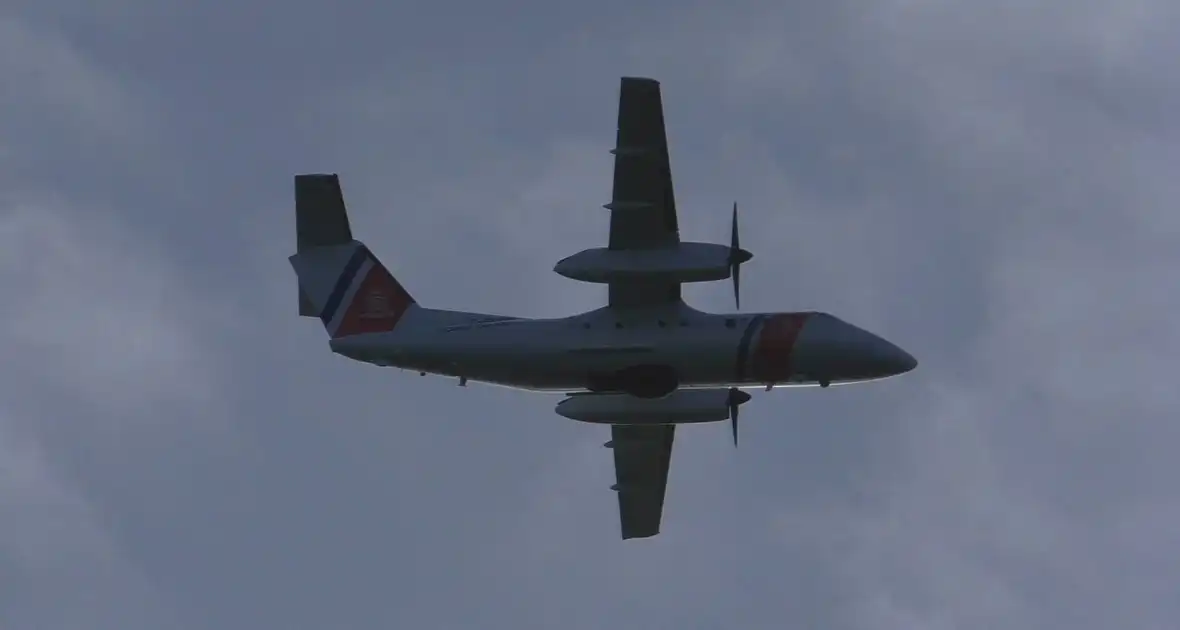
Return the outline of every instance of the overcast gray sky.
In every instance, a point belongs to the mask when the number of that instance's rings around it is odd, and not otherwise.
[[[1016,629],[1170,630],[1180,621],[1180,497],[1177,493],[1176,274],[1180,261],[1179,4],[1166,0],[834,1],[787,8],[783,2],[367,2],[6,0],[0,7],[0,318],[5,360],[0,385],[0,628],[6,630],[487,628]],[[888,337],[920,357],[918,372],[869,386],[762,393],[743,409],[743,445],[735,452],[724,425],[693,426],[678,434],[661,536],[621,542],[606,430],[557,417],[553,398],[380,370],[330,355],[319,322],[294,316],[292,174],[340,172],[355,229],[424,305],[544,317],[598,307],[605,291],[551,273],[558,258],[605,243],[618,77],[629,73],[662,80],[683,237],[725,243],[730,203],[743,208],[743,242],[757,257],[744,269],[744,310],[822,309]],[[687,289],[692,305],[717,312],[732,308],[728,284]]]

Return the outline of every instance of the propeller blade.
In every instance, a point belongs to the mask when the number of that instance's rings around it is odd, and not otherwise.
[[[736,200],[733,205],[731,224],[731,244],[730,261],[736,309],[740,311],[740,267],[742,262],[740,256],[740,251],[741,253],[737,208]],[[735,425],[735,445],[736,443],[736,423]]]
[[[732,277],[735,302],[735,308],[740,311],[740,264],[736,264],[733,266]]]
[[[731,388],[729,392],[729,413],[731,422],[732,432],[735,448],[738,443],[737,430],[738,416],[740,404],[749,398],[748,393],[743,397],[743,393],[736,388]]]
[[[734,253],[740,250],[740,242],[738,224],[737,206],[736,201],[733,203],[731,226],[731,249]]]

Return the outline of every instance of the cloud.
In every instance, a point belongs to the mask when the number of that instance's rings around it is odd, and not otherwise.
[[[191,332],[191,322],[209,310],[166,259],[151,256],[152,242],[119,231],[118,226],[76,213],[66,214],[51,203],[19,202],[10,206],[0,226],[0,246],[5,286],[16,299],[8,303],[3,317],[10,348],[39,360],[22,366],[22,373],[54,383],[94,405],[111,405],[119,413],[155,403],[202,400],[215,388],[213,371],[200,342]]]
[[[60,33],[5,14],[0,20],[1,144],[5,169],[0,178],[0,278],[8,296],[0,310],[0,332],[5,344],[0,431],[0,626],[16,629],[52,627],[178,627],[169,593],[161,590],[122,538],[122,513],[108,504],[112,489],[102,481],[120,467],[138,477],[149,473],[134,468],[142,449],[151,449],[163,435],[186,435],[196,443],[213,423],[197,428],[181,426],[197,407],[211,412],[221,405],[216,363],[199,337],[224,323],[150,234],[120,212],[118,190],[89,189],[95,175],[111,175],[142,162],[152,122],[139,96],[92,61]]]
[[[6,628],[113,628],[139,627],[180,628],[167,610],[166,601],[134,564],[129,563],[122,549],[107,535],[103,515],[53,473],[45,451],[31,438],[14,428],[28,423],[13,420],[13,414],[5,412],[0,419],[0,516],[0,558],[4,567],[0,572],[0,620]]]
[[[701,626],[864,628],[1165,627],[1178,615],[1167,585],[1175,583],[1174,422],[1175,395],[1166,378],[1176,344],[1168,283],[1176,264],[1174,104],[1171,4],[896,2],[785,7],[750,1],[720,8],[644,5],[613,21],[605,4],[582,17],[537,11],[477,28],[444,10],[396,20],[382,7],[286,11],[278,28],[259,29],[260,17],[217,29],[223,10],[153,21],[143,41],[55,30],[29,16],[0,22],[3,157],[0,271],[13,298],[0,311],[11,350],[0,435],[1,552],[17,559],[0,578],[30,596],[0,601],[4,628],[53,621],[41,603],[61,596],[105,620],[159,626],[168,609],[194,626],[330,625]],[[619,541],[605,431],[555,418],[552,399],[361,367],[328,354],[315,321],[294,317],[289,184],[293,171],[340,171],[356,229],[424,304],[511,313],[556,314],[600,305],[601,293],[551,273],[557,258],[604,242],[617,76],[648,73],[662,79],[685,238],[723,242],[733,199],[743,208],[743,243],[757,255],[744,272],[745,309],[823,308],[898,341],[923,361],[917,373],[871,386],[762,395],[743,410],[743,444],[735,454],[721,425],[678,434],[663,535],[650,541]],[[694,305],[729,309],[728,286],[691,288]],[[112,589],[87,601],[77,577]],[[142,600],[158,603],[158,619],[135,619]],[[184,171],[182,193],[165,192],[171,171]]]
[[[148,142],[148,136],[142,133],[149,124],[148,113],[128,91],[128,87],[95,64],[68,39],[59,32],[38,26],[13,15],[0,15],[0,85],[4,85],[2,102],[6,112],[0,124],[6,144],[19,142],[22,152],[45,147],[43,134],[53,128],[54,132],[105,140]]]
[[[914,36],[866,29],[878,90],[861,97],[905,114],[917,148],[942,159],[920,175],[928,181],[909,194],[890,187],[890,204],[872,207],[896,223],[882,238],[900,244],[860,273],[879,309],[896,313],[900,297],[918,303],[907,329],[924,364],[902,406],[876,409],[903,438],[882,464],[864,472],[884,479],[868,505],[837,494],[834,508],[817,513],[810,504],[783,511],[783,538],[792,543],[818,536],[827,564],[841,568],[829,587],[851,595],[836,627],[1107,627],[1112,624],[1158,627],[1176,614],[1157,588],[1169,578],[1132,560],[1141,553],[1131,538],[1170,558],[1177,552],[1153,520],[1134,516],[1146,511],[1162,519],[1175,512],[1176,495],[1156,480],[1169,477],[1167,445],[1173,442],[1174,389],[1154,379],[1180,339],[1168,316],[1176,307],[1157,282],[1176,264],[1176,222],[1168,208],[1175,197],[1163,168],[1172,153],[1155,133],[1141,133],[1152,118],[1126,119],[1128,107],[1104,108],[1112,101],[1146,113],[1174,95],[1169,82],[1127,95],[1114,91],[1154,67],[1152,34],[1161,12],[1111,24],[1095,19],[1071,24],[1068,38],[1049,32],[1045,41],[1018,38],[989,56],[977,53],[997,41],[1003,24],[1048,27],[1032,10],[996,23],[963,9],[942,7],[889,23]],[[962,277],[960,290],[929,294],[921,288],[959,262],[930,256],[924,269],[893,266],[931,250],[953,222],[969,227],[979,275]],[[943,207],[897,207],[923,190],[947,190],[953,195]],[[836,204],[836,217],[813,219],[830,227],[848,218]],[[941,327],[959,318],[959,333],[946,338]],[[1084,92],[1059,77],[1087,77]],[[851,266],[839,288],[847,291],[856,277]],[[865,265],[864,257],[852,256],[829,262]],[[964,301],[983,310],[964,317]],[[900,72],[905,67],[921,68],[921,77]],[[1128,72],[1111,77],[1112,66]]]
[[[114,224],[52,202],[10,202],[0,223],[0,276],[11,297],[0,312],[0,328],[6,341],[3,393],[6,403],[0,422],[0,555],[5,556],[0,614],[6,628],[63,627],[176,627],[168,594],[160,591],[122,542],[121,513],[105,502],[110,493],[101,480],[109,474],[143,476],[141,449],[151,449],[165,440],[185,435],[194,446],[227,429],[218,419],[223,397],[212,358],[196,332],[206,308],[174,269],[148,253],[152,248]]]

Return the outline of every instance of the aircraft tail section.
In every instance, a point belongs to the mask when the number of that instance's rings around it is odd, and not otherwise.
[[[352,237],[337,175],[310,174],[295,176],[297,239],[297,253],[289,259],[298,277],[300,300],[299,315],[320,318],[332,339],[360,334],[392,331],[410,309],[417,307],[416,302],[367,247]]]
[[[296,215],[297,251],[302,252],[313,248],[340,245],[350,242],[353,238],[337,174],[305,174],[294,176]],[[299,316],[318,317],[320,312],[313,304],[301,286],[299,296]]]

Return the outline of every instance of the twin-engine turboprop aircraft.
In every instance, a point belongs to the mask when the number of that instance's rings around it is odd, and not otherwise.
[[[865,382],[908,372],[918,365],[913,356],[881,338],[824,312],[709,314],[690,307],[681,299],[681,283],[732,279],[736,302],[740,296],[739,267],[753,256],[739,245],[736,203],[733,210],[730,246],[680,241],[659,83],[653,79],[624,77],[621,82],[612,197],[608,247],[586,250],[558,262],[554,270],[567,278],[608,285],[609,303],[597,310],[557,319],[533,319],[434,309],[420,306],[365,245],[353,238],[336,174],[296,175],[297,253],[290,258],[300,286],[300,315],[319,318],[328,331],[332,351],[358,361],[457,378],[460,385],[475,381],[528,390],[566,393],[555,412],[569,419],[611,425],[612,437],[604,446],[613,449],[622,538],[640,538],[658,535],[676,424],[731,421],[736,445],[738,407],[752,397],[741,389]]]

